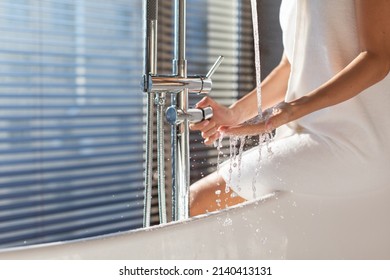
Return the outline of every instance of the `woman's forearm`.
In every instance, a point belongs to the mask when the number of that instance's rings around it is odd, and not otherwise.
[[[361,51],[351,63],[326,83],[306,96],[296,101],[296,105],[292,112],[296,114],[293,118],[295,119],[320,109],[340,103],[353,97],[381,80],[388,75],[390,68],[390,20],[389,16],[390,8],[390,2],[386,0],[369,1],[363,0],[356,0],[356,6],[357,24],[359,36],[359,42]]]
[[[313,112],[342,102],[355,96],[365,89],[376,83],[388,75],[390,67],[389,59],[385,56],[378,56],[365,52],[363,52],[358,56],[345,68],[329,81],[310,93],[293,101],[280,103],[273,109],[271,114],[265,121],[254,124],[246,124],[235,126],[221,126],[218,131],[226,135],[233,135],[237,136],[244,135],[255,135],[275,129],[282,125],[300,118]],[[387,95],[387,92],[382,93]]]
[[[280,102],[284,99],[286,93],[290,71],[290,64],[284,55],[280,63],[267,77],[262,83],[262,109],[264,110]],[[256,89],[255,89],[230,106],[240,123],[257,116],[258,112],[257,97],[257,93]]]
[[[233,126],[221,126],[218,132],[228,135],[257,135],[271,130],[309,114],[327,107],[335,105],[354,97],[383,79],[389,74],[390,68],[390,17],[388,16],[390,12],[390,1],[386,0],[378,0],[374,1],[362,0],[355,0],[357,27],[359,38],[359,45],[360,53],[343,69],[328,81],[304,96],[292,101],[286,102],[281,102],[271,110],[268,111],[269,115],[265,121],[254,124],[248,124]],[[381,94],[388,94],[386,91]]]
[[[363,51],[346,67],[330,80],[318,88],[307,95],[292,102],[291,103],[293,108],[292,113],[291,120],[296,119],[313,112],[345,101],[357,95],[364,90],[378,82],[388,75],[390,67],[390,63],[388,57],[364,51]]]

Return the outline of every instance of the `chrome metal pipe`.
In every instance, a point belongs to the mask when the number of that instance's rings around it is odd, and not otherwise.
[[[176,177],[173,188],[175,188],[176,196],[177,220],[187,219],[189,216],[189,206],[190,164],[189,137],[189,124],[188,120],[184,120],[177,128],[177,141],[174,148],[175,158],[173,164],[173,168],[175,169]],[[186,0],[175,0],[174,5],[174,51],[173,72],[174,76],[181,78],[187,78],[186,44]],[[177,94],[177,108],[186,113],[188,110],[188,89],[186,88]]]
[[[164,91],[156,94],[155,100],[157,108],[157,157],[158,189],[158,194],[159,216],[160,224],[167,223],[166,196],[165,179],[165,150],[164,127],[164,115],[166,95]]]
[[[176,176],[177,172],[176,168],[177,162],[177,123],[175,122],[171,122],[171,173],[172,179],[171,183],[172,191],[172,221],[177,221],[178,219],[178,209],[177,204],[178,198],[177,185]],[[177,109],[177,107],[176,94],[172,94],[171,97],[171,107]]]
[[[212,82],[210,78],[206,78],[201,76],[194,76],[182,78],[183,77],[169,76],[153,76],[149,78],[149,83],[147,86],[151,92],[171,92],[176,93],[187,89],[189,93],[202,94],[206,94],[210,93],[212,86]]]
[[[143,7],[144,13],[144,27],[146,31],[145,37],[144,56],[144,85],[147,85],[150,75],[155,75],[157,72],[157,46],[158,12],[158,0],[146,0]],[[144,227],[150,227],[151,207],[152,196],[153,172],[153,127],[154,105],[154,94],[148,91],[147,95],[146,130],[146,143],[145,166],[145,181],[144,204],[144,218],[143,223]],[[144,89],[144,91],[148,89]]]

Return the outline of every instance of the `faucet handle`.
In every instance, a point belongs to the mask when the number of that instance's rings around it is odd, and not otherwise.
[[[208,72],[205,77],[208,78],[210,78],[214,73],[220,65],[222,62],[224,58],[223,56],[219,56],[215,63],[214,64],[210,69]]]
[[[186,113],[184,112],[180,109],[176,108],[176,106],[171,106],[167,108],[166,113],[166,118],[168,122],[172,125],[176,124],[176,125],[181,123],[186,119],[191,123],[196,123],[209,119],[213,116],[213,110],[211,107],[199,108],[195,108],[189,109]]]
[[[190,123],[196,123],[209,119],[213,116],[213,109],[210,107],[207,107],[203,108],[196,108],[188,109],[187,113],[185,114],[187,118]]]

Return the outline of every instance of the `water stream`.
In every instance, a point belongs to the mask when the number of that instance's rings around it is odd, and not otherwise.
[[[258,115],[261,120],[262,117],[262,100],[261,95],[262,97],[261,88],[261,64],[260,53],[259,32],[258,16],[257,7],[257,0],[251,0],[252,23],[253,28],[254,46],[255,59],[256,85],[257,97],[258,111]]]
[[[257,0],[251,0],[251,6],[253,30],[255,60],[256,80],[256,87],[257,101],[258,115],[253,119],[247,122],[250,123],[256,123],[263,120],[262,107],[261,75],[260,43],[257,5]],[[241,188],[240,185],[242,162],[242,156],[247,137],[234,137],[230,137],[229,152],[230,154],[229,159],[228,180],[226,184],[225,192],[229,194],[232,181],[233,172],[237,172],[237,183],[236,181],[238,192]],[[252,181],[253,198],[256,198],[256,181],[261,169],[262,150],[265,144],[269,155],[272,154],[269,144],[272,137],[267,133],[259,135],[258,150],[258,157],[255,170]],[[223,153],[221,149],[222,145],[223,135],[221,135],[216,145],[218,150],[217,169],[218,174],[220,171],[220,166]],[[219,197],[216,204],[220,203]]]

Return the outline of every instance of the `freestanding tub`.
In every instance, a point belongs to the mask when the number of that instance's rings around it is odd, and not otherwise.
[[[390,210],[390,187],[371,192],[353,195],[346,197],[322,197],[291,193],[280,193],[219,212],[193,218],[186,221],[143,229],[75,241],[46,244],[0,251],[0,259],[117,259],[276,259],[390,259],[390,221],[388,217]]]

